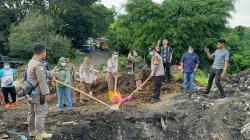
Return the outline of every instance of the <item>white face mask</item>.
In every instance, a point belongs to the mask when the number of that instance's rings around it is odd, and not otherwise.
[[[118,57],[118,55],[114,55],[113,58],[117,59]]]
[[[5,65],[4,68],[8,69],[9,67],[10,69],[10,65]]]
[[[153,55],[153,52],[149,52],[150,55]]]
[[[193,53],[195,51],[193,50],[188,50],[189,53]]]
[[[61,66],[66,66],[66,63],[61,63]]]

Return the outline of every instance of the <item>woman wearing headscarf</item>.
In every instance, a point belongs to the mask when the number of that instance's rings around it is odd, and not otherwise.
[[[88,57],[85,57],[83,62],[80,67],[79,72],[79,76],[81,81],[82,89],[85,93],[92,95],[91,88],[93,83],[96,79],[95,71],[96,72],[100,72],[96,70],[95,70],[93,66],[93,65],[90,64],[90,61]],[[84,96],[82,95],[84,94],[80,94],[80,102],[83,103]]]
[[[67,66],[66,58],[62,57],[61,57],[58,62],[57,66],[53,69],[54,72],[58,72],[58,77],[56,79],[65,83],[71,86],[72,86],[74,82],[73,79],[73,74],[70,70],[70,68],[68,64]],[[72,109],[73,105],[72,94],[72,89],[61,84],[57,83],[56,88],[57,86],[56,92],[57,90],[58,102],[58,109],[59,111],[63,111],[64,107],[64,97],[66,97],[66,105],[67,109]]]
[[[128,57],[128,58],[131,62],[132,60],[133,66],[133,70],[136,82],[136,86],[137,88],[142,84],[143,76],[143,70],[144,64],[142,58],[139,54],[139,51],[138,50],[134,50],[132,56],[130,53]]]

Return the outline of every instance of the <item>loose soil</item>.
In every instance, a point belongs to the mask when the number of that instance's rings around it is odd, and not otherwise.
[[[227,86],[232,85],[228,89],[228,99],[220,100],[213,96],[208,97],[197,94],[194,98],[190,99],[183,96],[182,90],[182,81],[178,79],[169,84],[163,85],[161,91],[161,102],[154,104],[150,104],[149,100],[153,92],[153,83],[152,78],[149,82],[140,92],[136,93],[132,101],[128,102],[121,106],[121,112],[114,112],[92,100],[83,104],[76,103],[73,110],[62,113],[57,112],[56,99],[49,103],[50,109],[46,122],[46,130],[53,134],[53,140],[125,140],[214,140],[244,140],[250,138],[250,128],[244,128],[250,121],[250,97],[248,89],[243,87],[240,90],[237,85],[242,85],[246,80],[235,82],[233,79],[238,76],[241,78],[244,76],[237,75],[224,81]],[[0,136],[3,134],[9,135],[9,139],[17,140],[21,134],[22,135],[28,136],[26,117],[28,111],[26,99],[20,101],[20,106],[16,108],[5,109],[1,105],[0,112]],[[135,89],[134,76],[122,72],[118,82],[118,89],[124,96],[129,94]],[[107,94],[107,85],[105,82],[105,76],[100,76],[98,80],[93,86],[93,96],[108,103]],[[149,75],[149,71],[145,71],[145,79]],[[215,89],[214,93],[218,92]]]

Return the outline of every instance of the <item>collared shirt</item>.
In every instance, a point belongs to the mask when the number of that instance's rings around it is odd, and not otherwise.
[[[160,51],[160,56],[162,57],[163,63],[169,63],[170,59],[170,56],[173,52],[172,48],[168,46],[169,47],[164,48],[166,47],[162,47]]]
[[[111,69],[112,72],[117,73],[118,71],[118,59],[110,58],[108,61],[108,68]]]
[[[165,75],[163,63],[162,57],[157,53],[156,53],[152,56],[151,63],[151,70],[154,71],[154,75],[152,76],[164,76]],[[158,61],[158,64],[154,64],[155,59],[156,60]]]
[[[229,61],[229,55],[230,57],[229,51],[224,48],[225,49],[221,50],[217,49],[212,55],[212,56],[214,59],[213,65],[212,68],[217,69],[223,69],[224,67],[224,65],[225,61]]]
[[[4,68],[0,70],[1,85],[1,87],[13,87],[14,85],[14,77],[16,77],[16,71],[14,69],[10,68]]]
[[[187,73],[193,73],[195,68],[198,63],[199,65],[199,59],[197,54],[195,53],[190,53],[186,52],[188,53],[184,53],[181,60],[183,62],[184,68],[184,72]]]

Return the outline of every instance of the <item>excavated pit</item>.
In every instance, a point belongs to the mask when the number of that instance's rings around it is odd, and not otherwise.
[[[161,96],[162,102],[155,104],[151,104],[147,103],[151,96],[153,88],[152,85],[152,80],[149,82],[142,92],[137,93],[132,101],[123,105],[120,112],[113,112],[92,101],[83,105],[77,105],[73,111],[61,114],[53,110],[49,113],[46,123],[46,128],[48,132],[53,133],[53,140],[245,140],[250,139],[250,94],[249,89],[250,69],[237,75],[227,78],[223,83],[228,94],[228,98],[223,100],[219,100],[214,97],[207,97],[199,95],[192,99],[189,99],[181,95],[182,88],[180,80],[176,79],[174,83],[162,86]],[[6,110],[0,109],[3,113],[0,116],[0,132],[9,136],[9,139],[16,139],[21,135],[27,135],[27,125],[22,122],[26,122],[27,105],[24,101],[19,110]],[[124,95],[128,95],[131,91],[135,89],[133,75],[122,74],[119,81],[119,89]],[[94,85],[94,96],[107,102],[107,88],[102,78]],[[149,73],[145,72],[145,78]],[[217,93],[216,88],[213,93]]]

